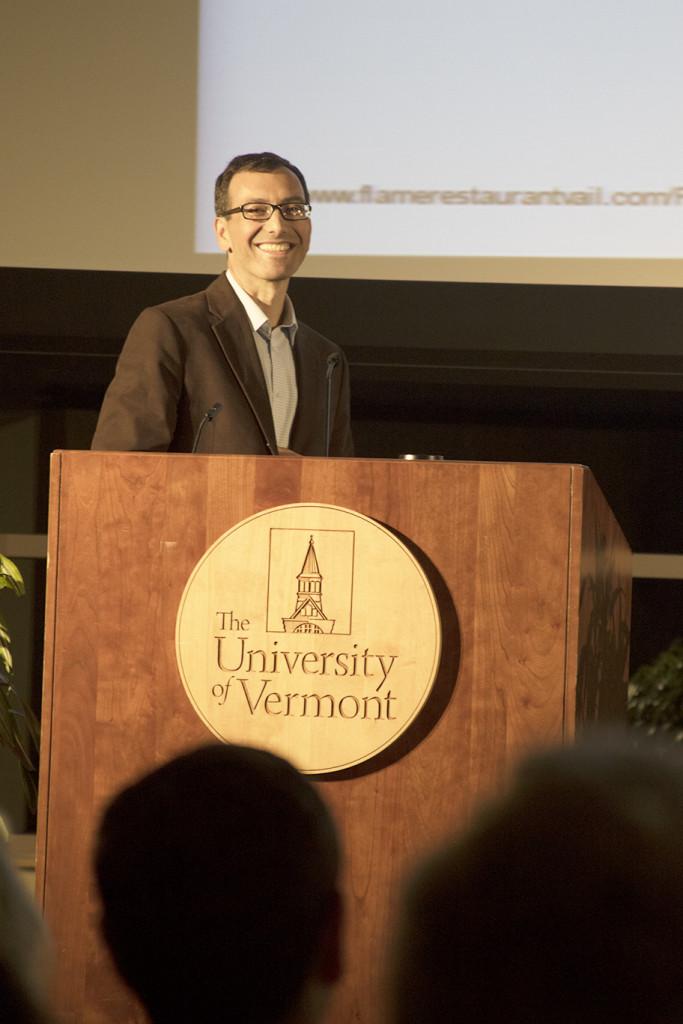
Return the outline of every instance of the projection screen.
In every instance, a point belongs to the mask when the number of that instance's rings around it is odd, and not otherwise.
[[[309,273],[339,257],[338,266],[382,266],[382,276],[454,277],[468,258],[489,274],[486,263],[533,263],[572,261],[671,261],[683,258],[683,176],[680,165],[681,135],[675,99],[683,93],[683,64],[679,56],[683,9],[675,0],[656,0],[655,4],[578,1],[570,5],[544,0],[482,0],[478,5],[442,0],[411,4],[385,0],[347,0],[338,6],[298,0],[286,5],[229,5],[219,0],[202,0],[200,8],[197,228],[197,250],[212,251],[211,187],[225,155],[226,139],[235,153],[269,147],[292,157],[307,173],[315,217]]]

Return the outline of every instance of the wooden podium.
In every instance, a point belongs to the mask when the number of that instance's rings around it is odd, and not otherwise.
[[[630,606],[630,551],[590,471],[581,466],[80,452],[55,452],[52,460],[37,889],[56,942],[58,1019],[71,1024],[120,1024],[145,1018],[116,980],[97,936],[97,902],[90,866],[92,838],[103,803],[128,780],[177,753],[214,738],[194,711],[179,680],[174,641],[176,614],[188,575],[209,546],[233,526],[260,510],[303,501],[351,508],[387,526],[406,542],[428,572],[440,608],[443,642],[440,668],[430,700],[407,731],[375,760],[317,780],[339,823],[345,851],[347,975],[334,1001],[331,1022],[378,1022],[384,953],[399,885],[405,871],[427,847],[467,820],[479,800],[499,786],[521,751],[540,744],[571,742],[582,723],[624,716]]]

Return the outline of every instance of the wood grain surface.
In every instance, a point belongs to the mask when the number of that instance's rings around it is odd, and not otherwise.
[[[291,502],[322,502],[347,507],[384,523],[407,543],[428,576],[440,603],[444,655],[431,699],[408,731],[375,760],[317,781],[339,824],[345,851],[347,973],[333,1003],[332,1024],[380,1021],[385,952],[402,877],[423,851],[466,822],[481,799],[498,789],[522,752],[534,746],[572,740],[577,721],[624,713],[624,669],[619,660],[627,632],[630,597],[627,546],[588,470],[578,466],[62,452],[52,456],[42,764],[38,848],[38,886],[57,950],[57,1000],[60,1019],[69,1024],[122,1024],[145,1019],[116,980],[97,936],[98,907],[90,867],[93,834],[105,800],[125,783],[178,752],[213,739],[192,708],[177,674],[174,643],[176,613],[189,573],[208,547],[229,528],[255,512]]]

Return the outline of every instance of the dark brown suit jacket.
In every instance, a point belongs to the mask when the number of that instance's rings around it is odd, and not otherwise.
[[[130,330],[117,364],[116,373],[105,395],[92,445],[93,449],[123,451],[190,451],[203,416],[216,402],[222,403],[222,410],[203,429],[198,451],[208,453],[266,454],[278,452],[267,390],[249,319],[223,273],[204,291],[144,310]],[[348,369],[346,359],[336,345],[304,324],[299,322],[294,348],[298,394],[298,403],[289,446],[302,455],[324,455],[325,442],[327,356],[335,352],[341,357],[332,379],[332,422],[330,454],[341,456],[353,455],[350,427]]]

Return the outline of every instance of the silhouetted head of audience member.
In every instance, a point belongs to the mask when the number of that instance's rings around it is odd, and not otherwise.
[[[102,820],[96,856],[96,873],[103,905],[102,929],[120,973],[147,1009],[154,1024],[195,1021],[261,1024],[267,1022],[316,1020],[340,971],[339,847],[332,819],[317,791],[289,763],[265,751],[233,745],[213,744],[172,760],[135,783],[113,799]]]
[[[38,997],[37,993],[27,988],[11,965],[6,962],[0,960],[0,1021],[4,1024],[49,1024],[49,1018],[43,1000]]]
[[[683,761],[676,750],[634,750],[630,738],[595,736],[581,744],[533,756],[522,764],[510,791],[484,810],[471,828],[424,863],[407,886],[393,964],[392,1016],[395,1024],[432,1024],[449,1021],[471,1024],[668,1024],[680,1018],[683,971]]]
[[[46,931],[37,908],[11,864],[4,839],[0,839],[0,1021],[4,1024],[43,1024],[47,1019],[47,994],[50,957]]]

